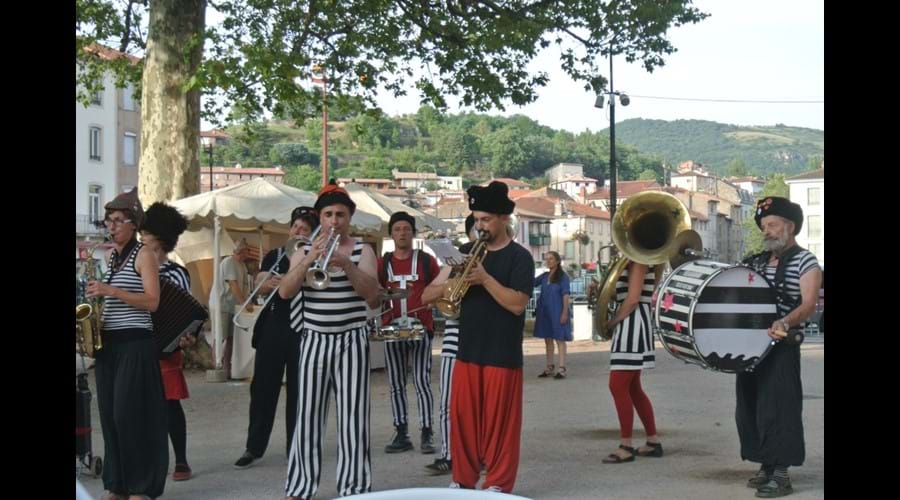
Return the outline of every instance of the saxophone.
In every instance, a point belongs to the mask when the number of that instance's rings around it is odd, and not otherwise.
[[[103,346],[101,335],[102,327],[102,319],[101,321],[103,302],[101,297],[93,297],[76,306],[76,348],[78,352],[87,357],[93,358],[96,352],[101,350]],[[88,257],[85,261],[83,271],[79,280],[82,290],[86,290],[89,281],[103,279],[97,274],[98,270],[92,254],[106,239],[102,239],[97,243],[92,245],[88,251]]]
[[[443,296],[436,301],[435,305],[447,319],[457,319],[460,313],[461,301],[468,291],[470,286],[466,279],[470,273],[475,264],[482,261],[487,253],[487,233],[482,233],[471,249],[463,265],[459,267],[455,267],[448,280],[448,285]]]

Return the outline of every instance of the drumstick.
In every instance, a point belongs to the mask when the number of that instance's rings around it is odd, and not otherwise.
[[[424,305],[414,309],[407,311],[407,315],[414,313],[427,308],[429,307],[428,305]],[[385,311],[379,315],[384,315],[388,313],[393,312],[393,308],[392,308]]]

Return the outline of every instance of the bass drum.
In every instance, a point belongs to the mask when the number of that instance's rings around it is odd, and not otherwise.
[[[732,265],[706,260],[694,260],[679,266],[661,284],[654,307],[654,327],[665,349],[676,358],[711,370],[728,373],[751,371],[768,353],[775,343],[768,335],[768,329],[778,317],[775,290],[763,275],[744,265]]]

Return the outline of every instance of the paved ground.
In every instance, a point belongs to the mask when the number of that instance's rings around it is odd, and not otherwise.
[[[640,458],[634,463],[606,465],[599,460],[616,447],[618,434],[617,418],[608,387],[608,343],[576,342],[570,344],[569,376],[566,380],[536,379],[544,364],[543,340],[526,339],[524,418],[520,468],[514,494],[539,499],[722,499],[752,499],[754,491],[743,485],[759,466],[741,462],[734,422],[734,376],[710,372],[674,359],[657,344],[657,368],[643,373],[643,384],[655,407],[657,425],[667,455],[662,458]],[[167,481],[165,499],[282,499],[286,465],[282,394],[278,419],[267,454],[255,467],[237,471],[231,466],[244,450],[249,394],[249,382],[207,383],[202,372],[187,375],[192,398],[184,401],[188,424],[188,456],[196,477],[186,482]],[[415,451],[389,456],[382,451],[393,435],[386,377],[383,371],[372,373],[372,435],[374,491],[418,487],[444,487],[450,483],[449,476],[429,477],[421,469],[434,458]],[[824,498],[824,343],[811,341],[802,346],[802,368],[804,391],[804,419],[807,459],[805,466],[791,470],[796,500]],[[336,451],[334,412],[332,407],[329,417],[322,477],[318,498],[334,498]],[[95,398],[93,402],[93,445],[102,457],[102,440]],[[103,490],[100,479],[81,477],[87,491],[98,499]],[[437,401],[439,358],[435,356],[433,386]],[[635,440],[644,438],[637,417]],[[409,387],[410,403],[415,404],[414,390]]]

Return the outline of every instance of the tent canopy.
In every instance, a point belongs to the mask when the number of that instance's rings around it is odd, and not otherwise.
[[[218,216],[224,229],[231,231],[248,232],[260,231],[270,233],[288,234],[291,210],[299,206],[314,206],[317,197],[315,194],[282,184],[272,182],[262,178],[258,178],[224,188],[177,200],[171,204],[190,220],[189,230],[196,230],[213,227],[215,217]],[[381,218],[370,213],[359,206],[351,221],[351,232],[355,234],[368,235],[381,234],[383,222]]]
[[[385,195],[363,187],[356,183],[350,183],[345,186],[353,201],[357,204],[357,208],[376,215],[387,224],[392,214],[399,211],[404,211],[410,214],[416,221],[416,227],[418,231],[447,232],[455,232],[456,225],[406,205]]]

